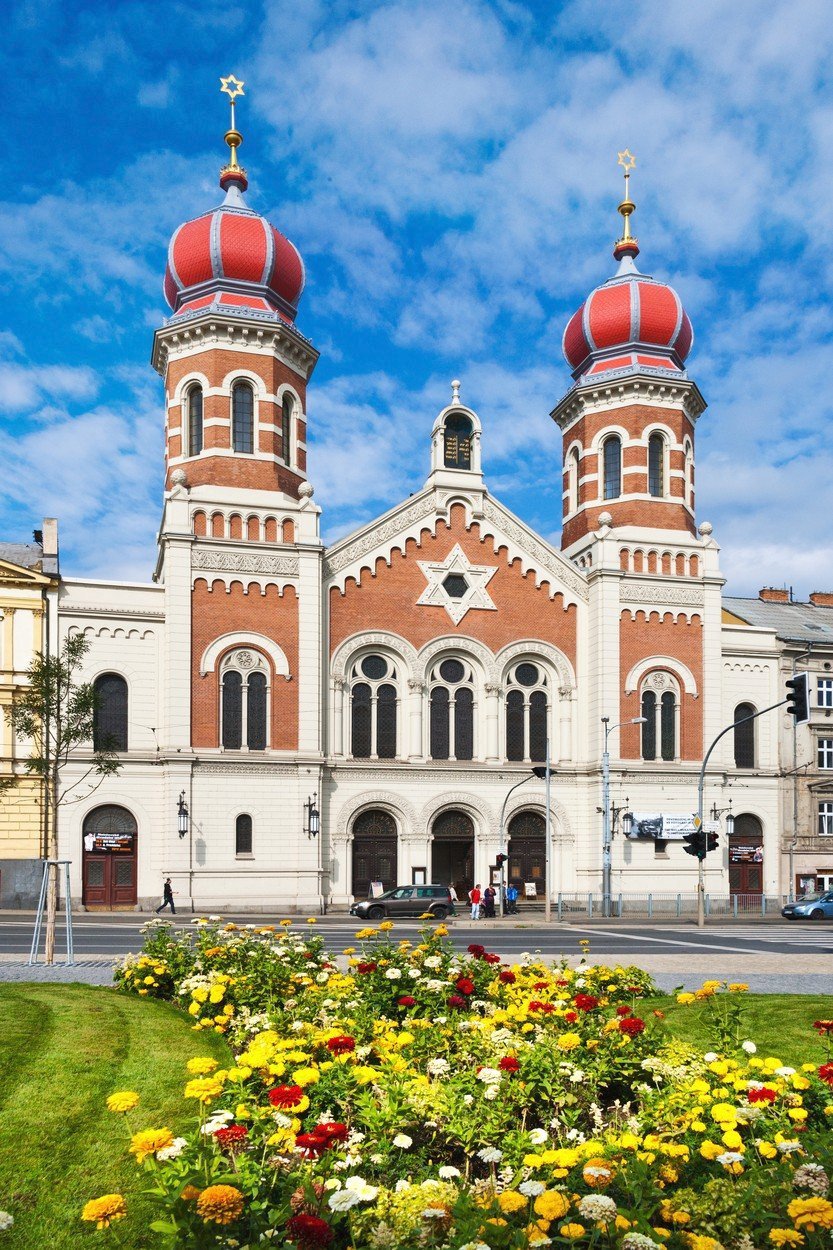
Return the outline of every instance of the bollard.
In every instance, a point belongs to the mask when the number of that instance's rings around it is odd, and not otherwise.
[[[681,904],[681,894],[678,893],[676,897],[676,915],[679,919],[682,909]]]
[[[588,894],[588,918],[592,919],[593,911],[593,898],[592,894]]]
[[[653,914],[653,898],[652,893],[649,893],[647,897],[647,914],[648,918],[652,918]]]

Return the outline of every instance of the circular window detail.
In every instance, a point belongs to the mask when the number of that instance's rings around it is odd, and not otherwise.
[[[536,685],[539,680],[539,671],[536,665],[528,662],[520,664],[517,668],[515,674],[516,679],[519,684],[525,687],[530,687]]]
[[[449,574],[442,583],[443,587],[450,598],[455,599],[462,599],[468,588],[468,584],[464,576],[457,574]]]
[[[455,684],[460,682],[464,679],[465,672],[463,664],[458,659],[447,659],[442,662],[439,669],[440,677],[445,681],[451,684]]]
[[[387,662],[383,657],[376,655],[369,655],[362,660],[361,665],[361,670],[364,675],[372,680],[377,680],[384,676],[387,672]]]

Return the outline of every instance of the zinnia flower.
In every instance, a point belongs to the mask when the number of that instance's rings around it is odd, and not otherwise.
[[[460,994],[453,994],[448,997],[447,1004],[450,1008],[459,1009],[465,1007],[465,1000]]]
[[[355,1050],[355,1041],[352,1037],[344,1035],[339,1035],[328,1040],[327,1047],[333,1055],[337,1055],[345,1053],[349,1053]]]
[[[833,1087],[833,1063],[825,1063],[818,1068],[818,1075],[824,1082]]]
[[[110,1095],[105,1102],[109,1111],[117,1113],[126,1113],[134,1109],[138,1106],[140,1100],[138,1094],[132,1091],[122,1091]]]
[[[759,1102],[772,1103],[778,1098],[776,1091],[768,1087],[753,1087],[748,1090],[747,1097],[750,1104],[761,1103]]]
[[[137,1162],[142,1163],[148,1156],[155,1155],[157,1151],[171,1147],[174,1143],[174,1138],[172,1133],[168,1128],[143,1130],[132,1136],[129,1150],[136,1156]]]
[[[535,1213],[546,1220],[553,1220],[561,1218],[568,1212],[570,1205],[569,1199],[559,1190],[547,1190],[535,1197],[534,1204]]]
[[[464,995],[469,996],[473,994],[475,989],[475,984],[471,979],[464,977],[460,977],[456,982],[456,988]]]
[[[632,1016],[619,1020],[619,1028],[622,1032],[631,1037],[636,1036],[645,1030],[645,1023],[642,1019]]]
[[[233,1124],[217,1130],[214,1135],[216,1141],[222,1150],[232,1154],[244,1148],[248,1140],[248,1130],[246,1126],[241,1124]]]
[[[212,1074],[219,1066],[218,1062],[212,1058],[208,1057],[196,1057],[187,1062],[186,1068],[189,1073],[194,1076],[206,1076]]]
[[[223,1092],[223,1082],[214,1076],[194,1078],[185,1085],[184,1098],[197,1098],[201,1104],[207,1104]]]
[[[402,1007],[413,1007],[416,1003],[416,999],[408,995],[403,995],[397,999],[397,1004]]]
[[[324,1220],[314,1215],[302,1212],[292,1217],[287,1224],[287,1232],[291,1240],[295,1242],[300,1250],[318,1250],[331,1244],[334,1234],[332,1227]]]
[[[500,972],[498,979],[501,983],[508,984],[512,984],[516,981],[516,977],[515,973],[508,969]]]
[[[574,1004],[576,1008],[582,1011],[587,1012],[591,1011],[597,1008],[599,1004],[599,1000],[594,996],[589,994],[579,993],[574,997]]]
[[[819,1197],[793,1199],[788,1205],[787,1212],[797,1229],[803,1228],[810,1232],[814,1232],[817,1226],[826,1229],[833,1228],[833,1204],[825,1198]]]
[[[500,1070],[510,1072],[517,1072],[520,1067],[519,1061],[514,1056],[504,1056],[499,1061],[498,1066]]]
[[[82,1220],[95,1223],[97,1228],[101,1230],[109,1227],[112,1222],[124,1218],[128,1212],[124,1197],[120,1194],[107,1194],[91,1200],[85,1204],[81,1216]]]
[[[289,1085],[284,1084],[273,1087],[268,1093],[270,1104],[281,1109],[288,1109],[297,1108],[306,1097],[300,1085]]]
[[[785,1229],[777,1228],[770,1230],[768,1235],[771,1242],[778,1247],[792,1247],[800,1245],[804,1242],[804,1237],[802,1233],[793,1229]]]
[[[216,1184],[208,1187],[201,1192],[196,1204],[197,1214],[207,1223],[215,1223],[219,1225],[228,1225],[238,1219],[242,1213],[244,1204],[243,1194],[234,1186],[223,1184]]]

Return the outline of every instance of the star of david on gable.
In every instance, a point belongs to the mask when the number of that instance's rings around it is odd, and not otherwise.
[[[497,570],[497,566],[476,566],[471,564],[462,548],[457,543],[443,561],[438,563],[417,561],[427,581],[427,585],[416,604],[444,607],[454,623],[458,624],[470,609],[498,610],[486,588]]]

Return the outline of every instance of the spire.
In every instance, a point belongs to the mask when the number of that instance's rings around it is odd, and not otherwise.
[[[628,259],[630,263],[629,268],[633,268],[633,260],[639,253],[638,240],[631,234],[630,225],[630,218],[636,207],[629,195],[629,179],[631,170],[635,167],[636,161],[634,156],[627,147],[624,151],[618,153],[618,163],[624,170],[624,197],[618,207],[618,211],[622,216],[624,224],[622,236],[615,244],[613,253],[615,258],[620,261]]]
[[[237,149],[243,141],[242,134],[236,129],[235,108],[235,101],[238,96],[244,95],[244,83],[231,74],[226,77],[221,77],[221,92],[228,95],[230,102],[230,126],[224,137],[230,151],[229,161],[220,171],[220,186],[225,190],[235,187],[241,192],[247,190],[248,182],[245,169],[237,163]]]

